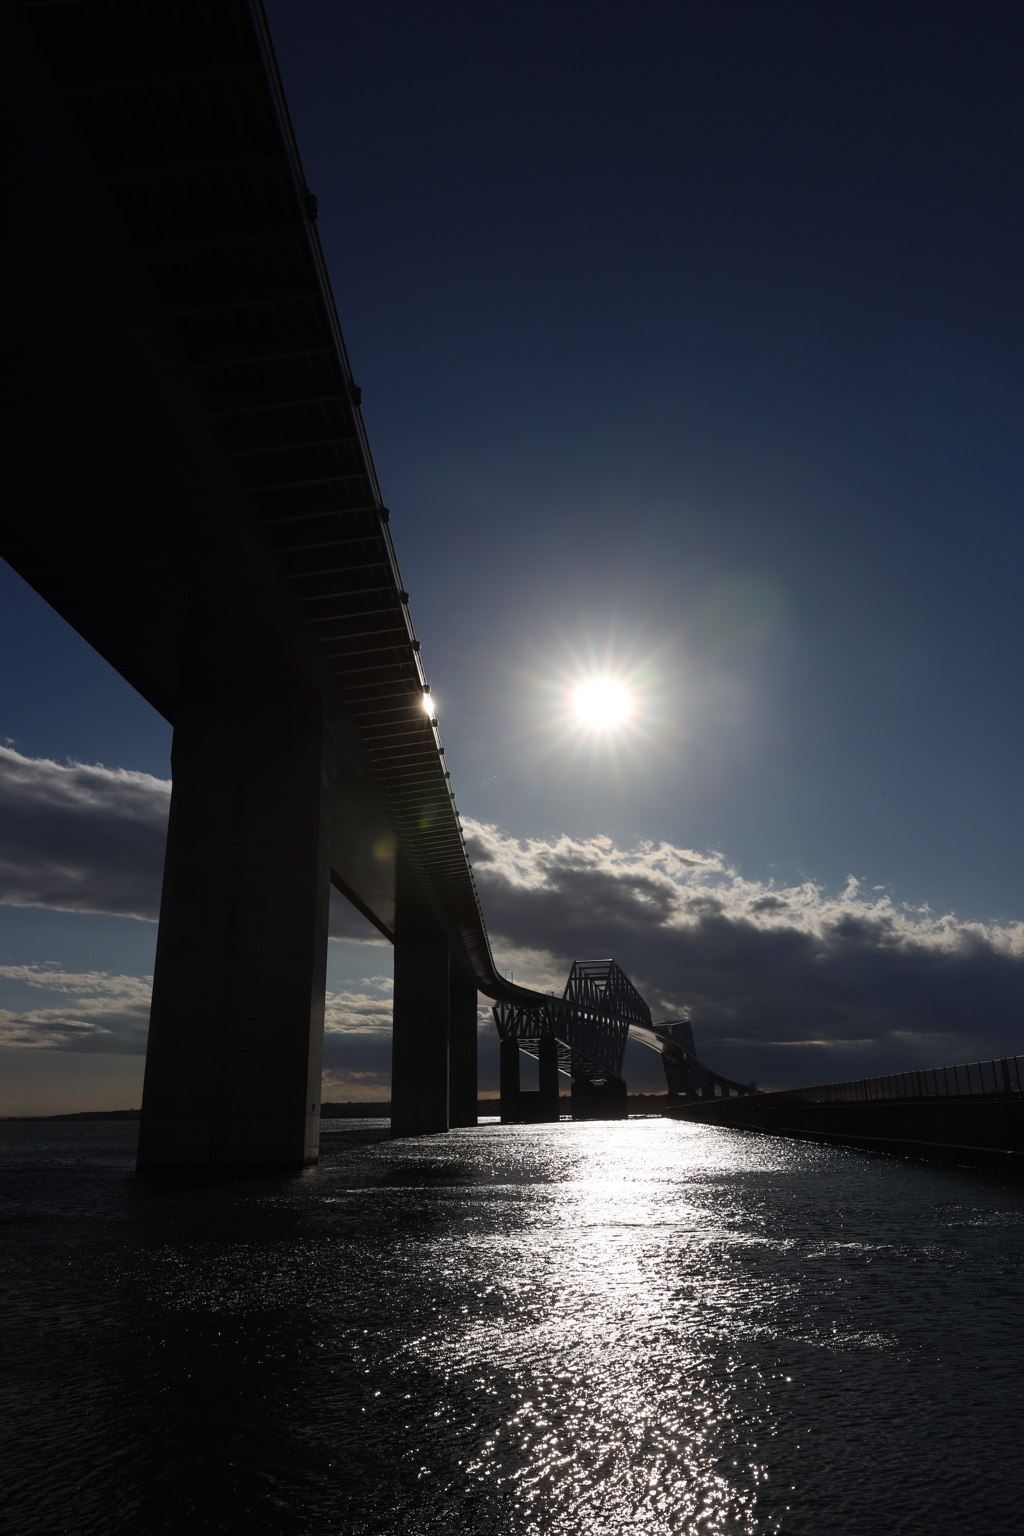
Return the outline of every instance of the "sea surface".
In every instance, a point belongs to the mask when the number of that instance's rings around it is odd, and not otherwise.
[[[625,1122],[463,1130],[444,1137],[391,1141],[384,1121],[334,1122],[324,1129],[321,1166],[302,1175],[173,1188],[145,1186],[132,1174],[136,1124],[0,1123],[0,1436],[0,1527],[6,1536],[187,1533],[465,1533],[474,1536],[780,1532],[788,1536],[994,1536],[1024,1532],[1024,1181],[653,1118]]]

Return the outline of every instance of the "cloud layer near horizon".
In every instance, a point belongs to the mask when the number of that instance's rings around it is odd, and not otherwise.
[[[841,892],[831,895],[812,882],[786,888],[745,878],[721,857],[648,842],[624,851],[605,838],[516,841],[492,826],[465,821],[473,867],[496,948],[515,965],[517,979],[555,985],[573,959],[614,955],[648,999],[656,1018],[691,1013],[698,1043],[724,1065],[795,1052],[805,1060],[807,1047],[849,1059],[863,1054],[866,1070],[913,1059],[921,1063],[1020,1050],[1024,1017],[1024,923],[1001,924],[966,921],[899,904],[888,894],[851,878]]]
[[[151,976],[118,975],[106,972],[68,973],[55,963],[0,966],[0,978],[18,992],[27,989],[32,1001],[24,1008],[0,1007],[0,1045],[43,1048],[93,1053],[141,1054],[146,1050],[152,980]]]
[[[102,913],[153,921],[158,920],[171,782],[152,775],[94,765],[29,758],[0,745],[0,903]],[[384,943],[361,915],[341,899],[331,904],[331,937]]]
[[[146,774],[77,763],[62,765],[47,759],[30,759],[7,747],[0,747],[0,902],[120,915],[155,920],[158,914],[171,783]]]
[[[745,878],[720,855],[645,843],[623,850],[606,838],[522,841],[466,818],[471,857],[499,963],[514,966],[517,979],[560,991],[571,960],[613,954],[651,1003],[656,1018],[690,1012],[700,1048],[727,1072],[791,1080],[840,1062],[846,1075],[862,1070],[1002,1053],[1019,1048],[1024,1014],[1024,923],[982,923],[910,908],[852,879],[836,894],[809,882],[787,888]],[[0,747],[0,902],[155,919],[157,914],[170,783],[122,770],[28,758]],[[52,966],[6,966],[0,975],[29,1005],[0,1011],[0,1040],[75,1050],[144,1050],[149,979],[93,972],[75,977]],[[383,1082],[390,1009],[382,977],[367,977],[365,988],[331,995],[328,1008],[329,1061],[351,1081]],[[338,935],[373,940],[373,930],[340,902],[334,927]]]
[[[0,980],[32,1000],[25,1008],[0,1007],[0,1046],[17,1046],[94,1053],[136,1054],[145,1053],[153,977],[97,972],[69,973],[56,963],[0,965]],[[363,977],[359,990],[327,991],[325,1015],[325,1059],[329,1068],[343,1068],[347,1054],[343,1041],[355,1036],[354,1053],[372,1058],[372,1073],[361,1075],[357,1068],[351,1075],[386,1076],[389,1064],[392,984],[390,976]]]

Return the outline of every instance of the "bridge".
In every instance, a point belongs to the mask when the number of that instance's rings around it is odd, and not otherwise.
[[[756,1085],[738,1083],[710,1070],[697,1060],[691,1025],[685,1019],[654,1024],[647,1003],[614,960],[574,961],[562,997],[541,997],[531,1003],[499,1000],[493,1011],[501,1043],[501,1120],[558,1120],[560,1113],[560,1074],[571,1082],[571,1109],[574,1118],[618,1118],[626,1116],[626,1085],[621,1072],[627,1039],[631,1038],[661,1054],[671,1101],[753,1094]],[[534,1057],[538,1063],[538,1090],[531,1096],[520,1087],[520,1053]]]
[[[317,1158],[330,887],[334,886],[394,945],[393,1130],[405,1135],[476,1122],[478,992],[497,1002],[502,1038],[539,1051],[546,1079],[566,1067],[598,1109],[617,1093],[625,1034],[638,1034],[678,1064],[687,1053],[615,974],[576,966],[560,1005],[506,980],[495,967],[416,634],[317,231],[318,201],[306,182],[260,0],[91,0],[88,5],[5,5],[2,13],[5,162],[14,234],[9,255],[7,478],[10,498],[0,554],[173,725],[172,794],[139,1146],[140,1169],[238,1165],[300,1166]]]

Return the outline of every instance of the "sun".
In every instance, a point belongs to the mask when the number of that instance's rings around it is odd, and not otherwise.
[[[595,677],[575,688],[572,697],[573,712],[581,723],[594,730],[610,729],[625,722],[633,712],[633,702],[630,692],[623,684],[612,678]]]

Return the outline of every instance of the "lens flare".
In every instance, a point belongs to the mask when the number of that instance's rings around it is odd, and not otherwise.
[[[575,690],[572,697],[573,712],[581,723],[594,730],[610,729],[625,722],[633,712],[633,702],[629,691],[623,684],[612,678],[599,677],[590,679]]]

